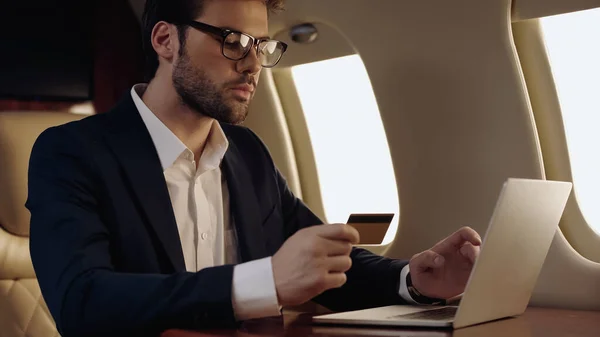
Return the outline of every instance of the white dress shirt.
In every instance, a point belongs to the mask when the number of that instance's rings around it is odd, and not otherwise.
[[[156,148],[163,170],[175,216],[187,271],[195,272],[204,268],[226,264],[236,264],[233,275],[232,292],[233,307],[237,319],[242,320],[279,315],[280,311],[274,281],[270,257],[238,265],[238,254],[236,233],[229,215],[229,195],[225,179],[221,173],[220,164],[228,148],[228,141],[218,122],[213,121],[204,151],[199,159],[194,158],[193,152],[184,145],[179,138],[154,115],[140,98],[147,86],[139,83],[132,88],[131,95],[135,104]]]
[[[168,127],[154,115],[140,98],[146,89],[147,84],[136,84],[130,92],[135,104],[156,148],[163,170],[175,216],[187,271],[195,272],[204,268],[226,264],[235,264],[232,285],[232,303],[237,320],[243,320],[280,315],[280,307],[278,303],[270,257],[245,263],[239,265],[236,230],[233,221],[230,217],[229,196],[226,179],[221,173],[220,165],[228,147],[228,141],[218,122],[213,120],[204,151],[198,160],[194,155]],[[408,302],[416,304],[408,292],[405,280],[409,270],[407,265],[401,272],[399,295]]]

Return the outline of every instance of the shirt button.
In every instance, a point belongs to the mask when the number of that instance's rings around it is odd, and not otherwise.
[[[201,238],[203,239],[201,240],[206,240],[208,238],[208,234],[206,233],[202,233]]]

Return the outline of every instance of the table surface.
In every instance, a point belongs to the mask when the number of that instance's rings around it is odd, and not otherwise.
[[[316,325],[311,323],[312,314],[292,312],[285,312],[282,317],[246,321],[238,330],[217,330],[195,331],[170,330],[163,333],[161,337],[205,337],[238,336],[245,337],[268,336],[372,336],[451,337],[482,337],[486,336],[537,337],[600,337],[600,311],[578,311],[536,308],[531,307],[522,315],[516,318],[510,318],[455,330],[447,329],[428,329],[345,326]]]

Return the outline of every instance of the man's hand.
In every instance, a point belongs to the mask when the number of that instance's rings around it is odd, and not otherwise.
[[[413,285],[420,293],[428,297],[435,298],[448,299],[464,292],[465,287],[476,259],[479,255],[481,242],[481,239],[478,233],[469,227],[464,227],[459,230],[450,236],[436,244],[433,248],[413,256],[409,263],[410,269],[410,273]]]
[[[341,287],[346,281],[345,272],[350,269],[352,262],[349,256],[353,244],[359,243],[359,233],[351,226],[340,224],[308,227],[299,231],[289,238],[272,258],[272,265],[275,284],[280,306],[300,305],[310,300],[328,289]]]

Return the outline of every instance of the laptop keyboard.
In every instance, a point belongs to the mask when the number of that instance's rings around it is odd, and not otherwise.
[[[443,308],[435,309],[406,314],[399,315],[388,317],[391,318],[411,319],[415,319],[424,320],[422,319],[431,320],[448,320],[454,318],[458,307],[445,307]]]

